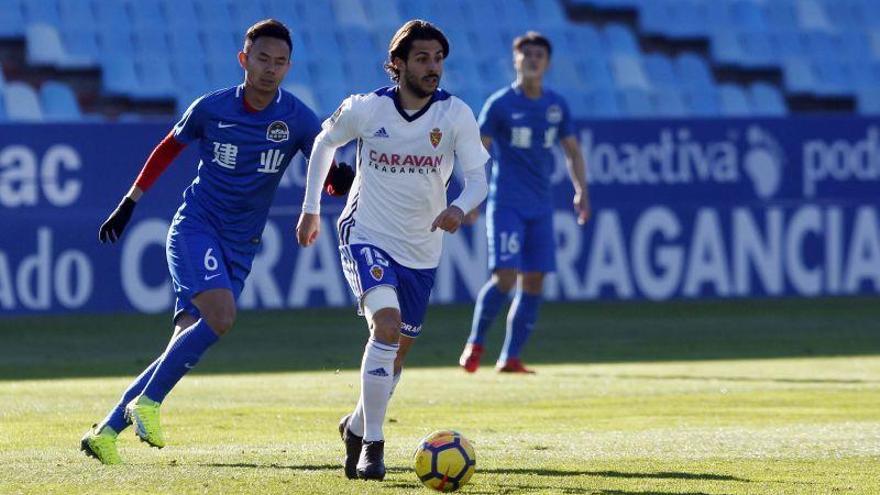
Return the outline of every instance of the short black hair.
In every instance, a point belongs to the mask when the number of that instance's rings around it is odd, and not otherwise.
[[[250,27],[245,34],[244,47],[244,51],[247,52],[250,46],[260,37],[269,37],[278,39],[286,42],[292,55],[292,43],[290,31],[283,23],[275,19],[270,18],[259,21]]]
[[[427,21],[419,19],[415,19],[409,21],[399,28],[390,41],[388,53],[388,59],[384,66],[386,71],[394,82],[399,82],[399,71],[393,64],[394,58],[400,58],[406,61],[415,40],[436,40],[442,45],[443,54],[444,60],[449,54],[449,43],[446,37],[442,31],[434,25]]]
[[[548,55],[548,59],[552,54],[552,47],[550,41],[542,34],[536,31],[529,31],[524,34],[515,38],[513,42],[513,52],[521,52],[523,47],[526,45],[531,45],[542,46],[546,48]]]

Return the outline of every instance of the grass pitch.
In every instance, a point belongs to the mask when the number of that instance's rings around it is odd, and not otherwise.
[[[356,402],[359,362],[366,333],[363,324],[349,309],[241,313],[236,329],[205,356],[198,369],[182,381],[162,407],[168,447],[150,450],[128,430],[119,439],[125,467],[105,467],[77,452],[81,433],[103,416],[132,378],[163,349],[170,329],[166,316],[112,316],[0,319],[0,493],[306,493],[427,493],[411,471],[411,453],[419,438],[435,429],[461,430],[475,445],[478,471],[463,493],[656,494],[880,494],[880,303],[877,298],[795,301],[545,305],[525,360],[539,371],[535,376],[501,376],[490,369],[503,332],[495,327],[483,369],[469,377],[454,366],[469,325],[471,306],[433,307],[389,410],[386,428],[388,475],[384,483],[348,481],[342,475],[336,421]]]

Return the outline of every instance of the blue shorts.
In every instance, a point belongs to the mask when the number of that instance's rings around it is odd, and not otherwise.
[[[189,216],[185,217],[175,216],[168,233],[166,245],[166,256],[176,297],[174,321],[185,311],[200,319],[200,312],[192,302],[193,298],[200,293],[210,289],[224,288],[232,291],[233,296],[236,300],[243,289],[245,280],[249,274],[255,253],[237,251],[221,240],[214,230]]]
[[[555,271],[556,266],[555,253],[555,243],[552,210],[538,213],[525,213],[516,208],[495,204],[490,202],[487,207],[487,233],[489,252],[489,271],[504,268],[511,268],[523,272],[538,272],[545,273]]]
[[[369,290],[379,286],[390,286],[396,290],[401,313],[401,334],[413,338],[419,337],[433,286],[436,269],[412,269],[400,265],[383,250],[370,244],[352,244],[340,246],[343,271],[350,286],[358,302],[358,312],[362,315],[362,299]]]

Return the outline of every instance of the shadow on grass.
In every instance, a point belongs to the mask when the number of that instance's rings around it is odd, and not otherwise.
[[[875,298],[743,300],[655,303],[545,303],[535,332],[523,355],[528,364],[641,362],[829,356],[880,355],[880,305]],[[0,318],[0,380],[39,379],[70,377],[135,376],[164,350],[170,333],[169,315],[119,315]],[[356,370],[360,364],[367,333],[363,320],[349,307],[287,311],[241,311],[235,329],[212,348],[199,365],[198,373],[233,373]],[[472,305],[431,306],[421,338],[408,357],[408,366],[455,366],[470,327]],[[486,344],[486,366],[495,358],[503,339],[503,314],[499,316]],[[773,380],[803,383],[865,383],[857,380],[828,381],[808,378]],[[724,380],[761,380],[765,379],[728,377]],[[677,377],[673,379],[717,379],[710,377]]]
[[[205,463],[200,466],[210,467],[229,468],[273,469],[278,469],[302,471],[329,471],[343,473],[343,468],[341,464],[296,465],[290,465],[275,463],[267,464],[245,463]],[[386,471],[390,473],[402,473],[412,471],[408,469],[397,467],[387,467]]]
[[[667,472],[646,473],[636,472],[604,471],[588,471],[520,468],[512,469],[492,469],[480,468],[480,472],[485,473],[534,475],[555,477],[586,476],[631,479],[662,479],[730,481],[750,483],[750,480],[727,475],[723,475],[707,473]]]

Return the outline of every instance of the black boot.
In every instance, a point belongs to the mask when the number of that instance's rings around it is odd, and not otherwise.
[[[340,420],[339,427],[339,432],[342,439],[345,444],[346,450],[344,461],[344,468],[345,474],[348,479],[357,479],[358,475],[356,467],[362,448],[363,438],[354,434],[348,429],[352,414],[348,414]]]
[[[359,478],[366,479],[383,480],[386,473],[384,461],[384,441],[376,441],[368,442],[364,441],[357,467],[357,474]]]

